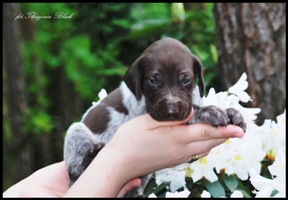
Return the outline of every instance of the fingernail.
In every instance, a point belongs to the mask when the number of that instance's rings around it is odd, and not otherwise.
[[[237,137],[242,138],[244,136],[244,132],[242,130],[241,132],[237,132],[236,135]]]

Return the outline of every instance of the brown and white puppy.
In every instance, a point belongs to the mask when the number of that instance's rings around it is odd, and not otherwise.
[[[229,108],[225,111],[214,106],[202,107],[202,99],[204,91],[203,68],[201,63],[196,56],[194,56],[186,46],[179,41],[171,38],[165,38],[155,42],[147,48],[135,62],[130,67],[124,76],[124,80],[119,87],[102,100],[88,109],[80,122],[74,123],[70,126],[67,132],[64,145],[64,159],[66,163],[70,181],[70,187],[74,183],[87,167],[102,147],[110,141],[118,127],[129,120],[145,113],[149,113],[151,117],[158,121],[179,120],[185,119],[189,114],[193,106],[194,110],[194,114],[188,123],[207,123],[217,127],[219,125],[224,126],[230,123],[235,124],[246,130],[246,125],[242,116],[237,110]],[[141,196],[150,176],[150,175],[141,177],[142,186],[129,192],[125,197]],[[198,78],[198,87],[194,84]]]

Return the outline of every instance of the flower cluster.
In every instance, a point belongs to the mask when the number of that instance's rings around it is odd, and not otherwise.
[[[225,109],[231,107],[239,110],[242,114],[247,125],[247,129],[243,138],[232,138],[220,145],[212,149],[208,155],[192,163],[182,164],[172,168],[167,168],[156,172],[154,177],[156,186],[150,193],[149,197],[155,197],[159,196],[159,188],[165,184],[166,186],[162,192],[161,196],[168,197],[197,197],[197,191],[200,197],[282,197],[286,196],[285,183],[285,175],[286,171],[285,160],[286,145],[285,140],[286,116],[286,110],[276,118],[276,122],[267,119],[262,126],[257,126],[253,121],[258,117],[255,115],[262,111],[258,108],[245,108],[238,103],[251,101],[250,97],[244,90],[248,88],[247,76],[245,73],[240,77],[239,81],[225,92],[216,93],[213,88],[210,89],[207,96],[203,98],[203,106],[214,105]]]

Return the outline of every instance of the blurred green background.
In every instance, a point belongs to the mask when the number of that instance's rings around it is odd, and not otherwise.
[[[215,26],[213,16],[213,3],[57,3],[17,3],[12,13],[4,15],[4,26],[19,24],[19,39],[14,41],[20,48],[19,58],[20,73],[10,73],[14,65],[8,67],[9,57],[13,60],[13,54],[4,48],[3,56],[4,60],[3,65],[3,191],[16,182],[26,177],[36,170],[49,164],[63,160],[63,144],[66,131],[72,123],[81,119],[82,115],[98,98],[98,92],[104,87],[108,93],[120,85],[123,76],[127,69],[148,46],[154,41],[164,37],[172,37],[181,41],[200,59],[205,69],[206,92],[213,86],[217,92],[226,89],[221,83],[215,39]],[[17,100],[17,92],[11,90],[9,84],[19,80],[24,79],[16,84],[23,97],[17,105],[21,105],[21,113],[14,118],[9,115],[9,110],[13,109],[12,101]],[[52,16],[51,19],[38,18],[41,16]],[[8,39],[5,48],[9,49]],[[3,34],[8,37],[10,32]],[[13,17],[8,20],[8,15]],[[59,18],[55,19],[56,14]]]

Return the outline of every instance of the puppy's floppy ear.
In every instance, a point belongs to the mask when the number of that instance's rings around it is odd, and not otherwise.
[[[197,57],[193,55],[192,57],[193,63],[193,69],[196,76],[197,74],[198,78],[198,84],[201,98],[202,96],[203,98],[205,88],[204,83],[204,77],[203,79],[204,73],[204,69],[201,62],[200,61]]]
[[[142,74],[143,56],[141,56],[133,63],[127,71],[124,76],[124,82],[125,82],[127,86],[135,96],[137,100],[140,100],[142,96],[143,92],[142,91]]]

